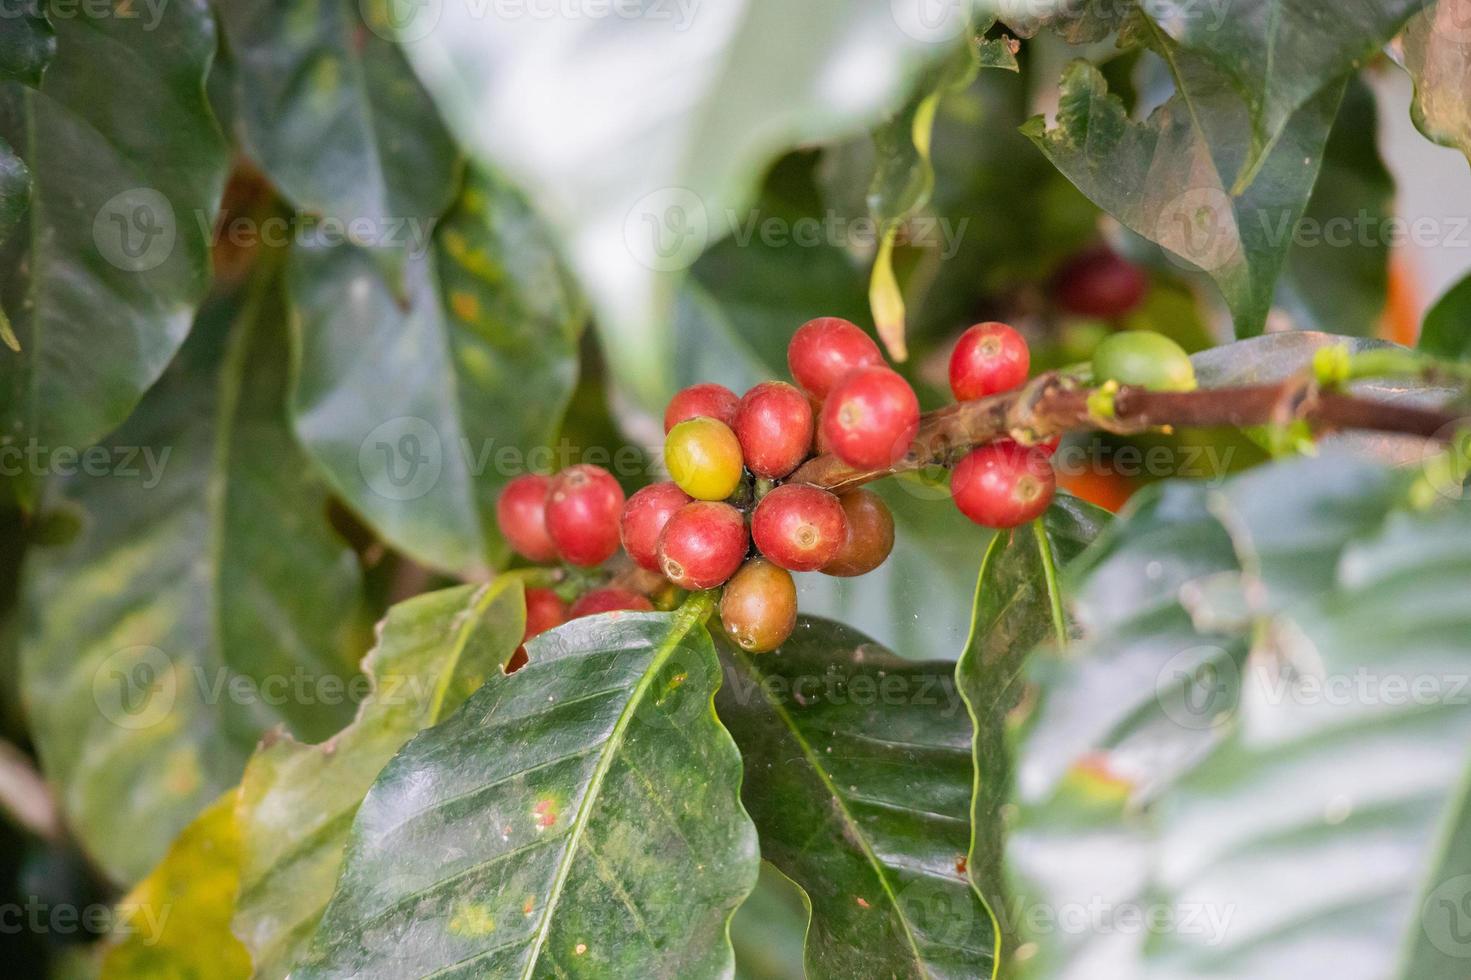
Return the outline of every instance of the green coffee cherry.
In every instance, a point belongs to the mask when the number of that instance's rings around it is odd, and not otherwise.
[[[1111,335],[1098,345],[1093,355],[1093,372],[1096,383],[1112,380],[1157,391],[1190,391],[1198,387],[1193,366],[1184,350],[1171,339],[1153,331],[1122,331]]]

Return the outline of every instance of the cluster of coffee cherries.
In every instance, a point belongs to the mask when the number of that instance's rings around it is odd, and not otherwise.
[[[634,564],[683,590],[723,589],[718,612],[730,639],[748,652],[767,652],[781,645],[795,629],[798,599],[792,572],[818,572],[843,578],[866,574],[885,562],[894,544],[894,519],[880,496],[861,487],[837,494],[801,480],[800,467],[815,455],[830,453],[848,466],[868,472],[892,466],[907,453],[920,427],[920,403],[908,382],[888,366],[870,335],[847,320],[825,316],[799,327],[787,350],[792,383],[762,382],[741,396],[713,382],[694,385],[675,394],[664,414],[664,459],[671,480],[645,487],[626,499],[613,476],[595,465],[575,465],[554,476],[524,475],[508,484],[498,502],[498,526],[514,550],[531,561],[594,567],[608,560],[622,547]],[[971,450],[954,469],[951,494],[960,510],[978,524],[994,528],[1014,527],[1038,516],[1051,502],[1056,484],[1048,457],[1057,443],[1028,447],[1002,438]],[[973,326],[960,338],[950,362],[951,387],[959,400],[981,398],[1019,387],[1031,368],[1028,347],[1019,332],[995,322]],[[610,585],[588,591],[568,607],[551,589],[528,589],[528,637],[583,614],[654,608],[646,594]]]

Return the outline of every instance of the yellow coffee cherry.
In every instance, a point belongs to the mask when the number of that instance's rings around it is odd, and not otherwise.
[[[732,495],[739,485],[743,474],[743,458],[739,441],[731,428],[719,421],[705,417],[697,417],[679,423],[667,434],[664,451],[665,461],[672,480],[688,495],[698,500],[715,501],[723,500]]]

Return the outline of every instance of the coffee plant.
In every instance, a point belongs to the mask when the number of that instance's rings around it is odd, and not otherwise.
[[[0,3],[0,906],[5,962],[16,976],[134,978],[1289,978],[1449,980],[1471,972],[1471,283],[1463,256],[1471,139],[1471,0],[10,0]],[[1395,196],[1431,187],[1442,212],[1406,239]],[[1439,261],[1434,302],[1420,295],[1427,254]]]

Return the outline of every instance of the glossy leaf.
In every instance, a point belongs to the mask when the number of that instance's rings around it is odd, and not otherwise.
[[[56,49],[56,35],[44,11],[41,0],[17,0],[6,9],[4,17],[7,30],[0,32],[0,84],[7,82],[20,82],[34,87],[39,85],[46,67],[54,56]]]
[[[710,706],[720,672],[704,623],[711,599],[699,595],[674,614],[621,614],[577,620],[530,643],[530,663],[513,674],[494,676],[451,719],[411,740],[378,777],[355,819],[341,876],[299,977],[552,976],[727,976],[733,968],[727,921],[756,881],[756,835],[739,801],[739,756]]]
[[[174,841],[162,863],[118,903],[119,921],[114,928],[114,943],[104,954],[101,972],[102,980],[233,980],[250,976],[250,955],[229,931],[239,880],[239,834],[234,820],[235,794],[233,788],[208,808]]]
[[[1300,123],[1299,115],[1344,76],[1358,67],[1389,41],[1409,17],[1420,9],[1425,0],[1368,0],[1325,6],[1315,0],[1235,0],[1215,8],[1190,0],[1161,0],[1144,8],[1156,31],[1166,34],[1182,48],[1212,65],[1222,78],[1182,79],[1185,96],[1194,106],[1213,99],[1222,87],[1236,90],[1249,116],[1239,173],[1227,176],[1227,188],[1238,194],[1261,175],[1282,140],[1292,141],[1291,131]]]
[[[1096,537],[1109,519],[1108,513],[1070,496],[1061,496],[1037,522],[994,536],[982,565],[976,588],[971,634],[955,667],[956,686],[968,709],[973,726],[972,755],[977,778],[970,808],[972,836],[968,853],[969,876],[978,890],[995,904],[1005,897],[1001,893],[1003,836],[1000,812],[1009,794],[1010,760],[1005,741],[1007,718],[1022,696],[1021,678],[1028,652],[1042,644],[1064,647],[1069,637],[1060,582],[1061,572]]]
[[[55,19],[56,53],[36,91],[0,81],[0,135],[26,163],[34,179],[26,234],[2,254],[0,301],[22,350],[0,360],[0,427],[20,445],[33,440],[43,453],[80,451],[120,424],[179,349],[209,282],[207,240],[228,166],[226,152],[202,89],[217,42],[210,12],[200,2],[162,4],[156,18],[78,15]],[[12,490],[25,503],[34,504],[38,479],[27,471]],[[25,19],[6,18],[6,33],[24,30]]]
[[[465,147],[502,167],[535,199],[565,242],[567,254],[596,308],[604,347],[615,377],[650,410],[660,410],[674,387],[672,301],[677,281],[707,244],[737,230],[759,174],[775,157],[795,145],[829,139],[872,124],[899,105],[922,66],[944,55],[964,30],[959,4],[922,12],[922,4],[884,0],[734,0],[716,5],[647,5],[612,17],[480,17],[473,4],[393,5],[403,46]]]
[[[235,784],[261,732],[281,722],[305,737],[322,738],[341,727],[352,713],[342,689],[361,635],[360,576],[355,558],[326,522],[327,493],[289,436],[283,313],[270,291],[257,291],[242,311],[224,299],[202,314],[190,343],[123,428],[72,465],[81,471],[58,484],[54,509],[78,526],[72,541],[33,552],[25,571],[31,623],[22,648],[27,700],[45,771],[58,787],[71,827],[103,868],[121,881],[137,880],[159,860],[175,834],[224,789]]]
[[[1460,149],[1471,161],[1471,109],[1467,103],[1466,92],[1471,89],[1471,0],[1433,0],[1409,20],[1402,37],[1405,66],[1415,81],[1415,99],[1412,110],[1415,123],[1428,138],[1438,143]]]
[[[30,191],[30,174],[24,163],[4,141],[0,139],[0,246],[4,245],[18,226],[28,206]]]
[[[1343,345],[1352,353],[1390,346],[1387,342],[1365,338],[1351,338],[1315,331],[1293,331],[1271,334],[1210,348],[1192,355],[1191,360],[1196,370],[1199,385],[1205,388],[1274,383],[1311,369],[1314,354],[1325,347]]]
[[[1045,28],[1054,33],[1071,45],[1084,45],[1098,42],[1125,28],[1135,9],[1129,4],[1102,3],[1086,1],[1081,3],[1019,4],[999,4],[1004,16],[1006,26],[1021,37],[1032,38]]]
[[[1454,285],[1438,299],[1425,316],[1419,342],[1419,349],[1438,356],[1456,360],[1471,360],[1471,275]]]
[[[805,893],[767,862],[763,862],[756,888],[739,909],[732,921],[731,935],[736,957],[735,980],[806,980],[802,964],[808,914]]]
[[[1295,328],[1327,331],[1341,335],[1374,336],[1379,327],[1387,297],[1390,242],[1385,232],[1393,216],[1394,183],[1376,146],[1377,115],[1373,92],[1362,80],[1351,79],[1325,149],[1322,167],[1278,286],[1277,303],[1292,317]]]
[[[1241,194],[1231,194],[1232,182],[1251,132],[1246,113],[1215,77],[1210,82],[1211,99],[1178,93],[1141,123],[1131,120],[1121,99],[1109,93],[1103,75],[1088,62],[1074,62],[1064,74],[1056,126],[1049,130],[1040,116],[1029,121],[1022,130],[1081,191],[1135,232],[1157,243],[1189,267],[1205,270],[1221,290],[1235,318],[1238,336],[1261,333],[1278,277],[1322,163],[1324,146],[1340,99],[1342,82],[1328,85],[1289,120],[1250,186]],[[1172,48],[1177,82],[1209,76],[1215,68]]]
[[[1020,823],[1010,851],[1026,908],[1068,909],[1083,901],[1095,916],[1072,929],[1030,930],[1035,949],[1023,975],[1055,976],[1079,969],[1126,976],[1291,977],[1309,962],[1343,977],[1435,976],[1403,969],[1401,949],[1453,941],[1442,908],[1422,901],[1439,886],[1440,844],[1460,819],[1470,722],[1461,690],[1471,628],[1463,597],[1471,582],[1471,507],[1444,499],[1423,514],[1401,510],[1407,478],[1375,464],[1329,454],[1255,470],[1218,488],[1167,483],[1147,490],[1073,570],[1078,580],[1074,610],[1086,639],[1065,658],[1033,661],[1037,699],[1019,764]],[[1162,925],[1104,932],[1119,910],[1138,907]]]
[[[988,908],[966,878],[965,859],[969,843],[968,811],[972,780],[969,719],[954,685],[951,663],[903,661],[860,634],[828,621],[803,618],[792,638],[775,654],[754,657],[722,644],[728,678],[716,704],[746,760],[743,798],[761,835],[762,857],[805,890],[811,912],[804,958],[808,977],[988,977],[994,972],[996,933]]]
[[[507,577],[483,587],[462,586],[416,597],[394,606],[379,627],[378,642],[363,663],[371,687],[352,725],[318,745],[305,745],[280,732],[267,737],[251,759],[242,782],[185,829],[158,867],[118,907],[127,917],[122,939],[104,965],[104,980],[164,976],[217,977],[283,977],[303,951],[332,892],[353,814],[378,772],[409,737],[453,712],[489,672],[501,669],[519,643],[524,627],[524,597],[517,578]]]
[[[377,775],[410,737],[448,717],[491,675],[502,670],[519,644],[524,630],[525,602],[519,579],[503,577],[484,587],[462,586],[413,598],[393,607],[379,628],[378,641],[362,665],[374,685],[352,725],[320,745],[306,745],[288,738],[273,740],[255,753],[246,769],[235,814],[241,838],[240,895],[233,928],[250,950],[257,978],[284,977],[301,957],[333,892],[353,816]]]
[[[368,252],[348,246],[304,248],[292,257],[291,288],[301,365],[294,397],[296,433],[343,497],[390,543],[425,564],[465,574],[479,574],[504,562],[508,553],[494,522],[494,504],[501,488],[515,475],[551,464],[531,452],[552,442],[575,383],[577,339],[582,325],[581,305],[562,274],[553,249],[525,202],[500,179],[476,173],[436,234],[432,252],[407,260],[402,297],[378,274]]]
[[[366,24],[358,11],[371,12],[374,5],[346,0],[308,0],[284,6],[271,0],[234,0],[217,8],[233,59],[232,92],[237,128],[243,143],[284,195],[315,220],[336,219],[333,233],[382,257],[390,269],[399,270],[409,252],[424,252],[434,222],[451,203],[456,183],[457,153],[430,100],[385,28]]]

